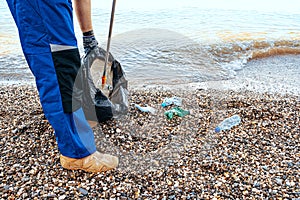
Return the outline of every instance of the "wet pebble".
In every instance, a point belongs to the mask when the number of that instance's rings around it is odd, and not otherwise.
[[[121,199],[267,199],[271,197],[287,199],[299,198],[300,167],[299,130],[300,103],[298,97],[245,92],[206,90],[186,91],[152,90],[130,90],[130,107],[128,115],[123,118],[100,124],[94,129],[97,148],[104,152],[119,156],[120,162],[118,169],[103,173],[86,173],[80,170],[76,171],[66,170],[61,167],[59,160],[59,153],[52,128],[43,115],[36,89],[28,86],[12,86],[1,88],[2,105],[0,109],[0,143],[1,153],[0,174],[0,199],[107,199],[112,198]],[[176,96],[183,98],[183,108],[192,111],[190,115],[183,117],[176,116],[171,120],[167,120],[163,113],[170,108],[162,108],[160,105],[164,98]],[[228,131],[214,133],[214,128],[220,121],[233,114],[239,114],[242,119],[242,123]],[[147,104],[157,110],[156,115],[141,112],[134,107],[134,103],[143,105]]]

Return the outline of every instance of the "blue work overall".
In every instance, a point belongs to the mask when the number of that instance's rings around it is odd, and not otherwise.
[[[74,98],[74,86],[76,77],[80,68],[80,57],[77,45],[77,41],[74,32],[72,0],[7,0],[8,5],[18,28],[21,45],[27,62],[35,78],[36,84],[39,94],[41,103],[44,113],[54,130],[59,150],[62,155],[73,158],[82,158],[94,153],[96,149],[93,132],[85,118],[81,105],[80,96],[80,91],[78,97]]]

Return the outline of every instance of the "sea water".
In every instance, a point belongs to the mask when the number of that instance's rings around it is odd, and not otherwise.
[[[141,86],[164,85],[177,86],[183,84],[196,84],[205,87],[244,88],[256,90],[256,88],[276,91],[279,87],[292,93],[299,94],[300,74],[300,15],[299,2],[294,0],[280,1],[261,1],[213,0],[209,2],[200,0],[188,0],[184,1],[174,0],[145,2],[134,0],[117,2],[111,45],[111,52],[122,65],[126,73],[130,86],[141,85]],[[1,83],[8,83],[33,82],[33,78],[23,57],[16,28],[5,1],[0,6],[0,61]],[[109,25],[111,6],[111,2],[93,1],[92,18],[97,39],[102,47],[106,49],[106,43]],[[79,47],[82,54],[82,41],[79,26],[74,15],[75,29]]]

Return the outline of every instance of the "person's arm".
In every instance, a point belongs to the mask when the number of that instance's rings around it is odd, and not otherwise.
[[[96,47],[98,44],[98,43],[94,35],[92,23],[91,10],[91,0],[74,0],[74,6],[78,22],[80,26],[80,28],[83,34],[83,42],[84,50],[86,54]]]
[[[91,0],[74,0],[74,6],[78,22],[80,26],[80,28],[83,33],[88,32],[93,30],[91,15]]]

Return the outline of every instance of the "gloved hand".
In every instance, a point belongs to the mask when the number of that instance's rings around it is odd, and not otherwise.
[[[83,45],[85,54],[87,54],[88,53],[98,45],[98,43],[94,35],[90,35],[88,36],[83,36]]]

